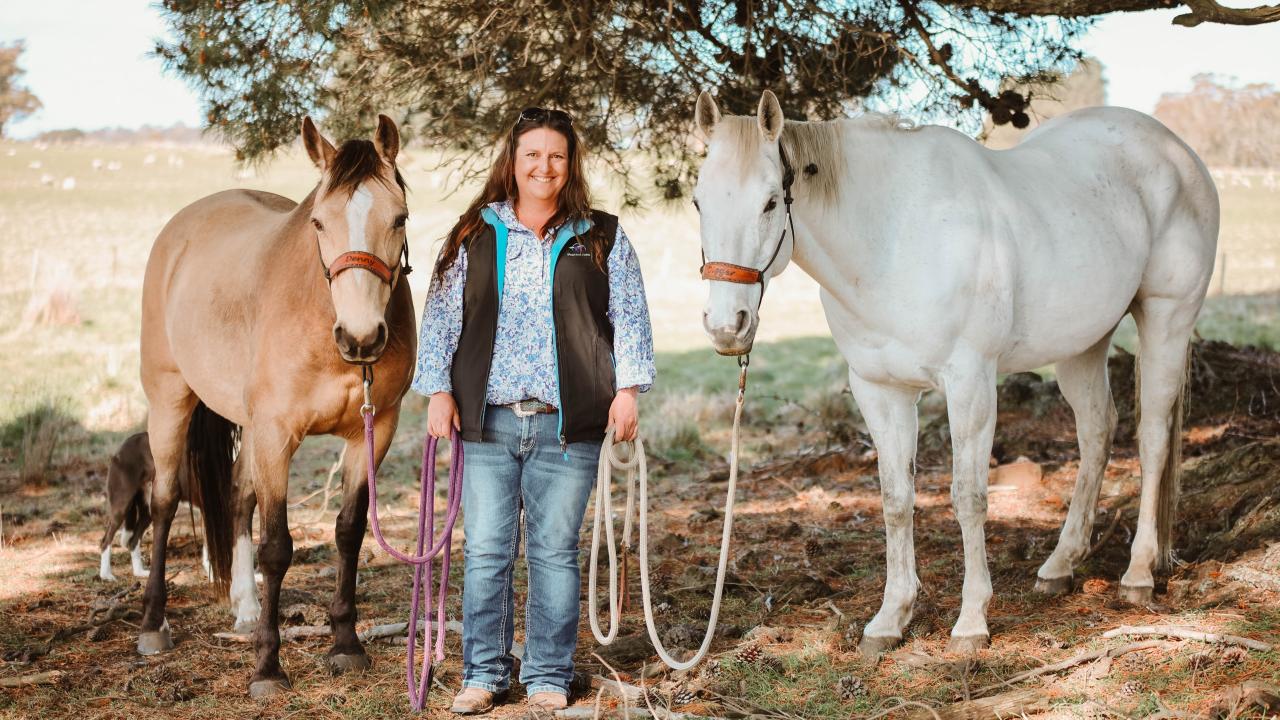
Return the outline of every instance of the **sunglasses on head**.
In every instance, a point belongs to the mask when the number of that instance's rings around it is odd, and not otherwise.
[[[567,113],[561,110],[538,107],[528,107],[521,111],[518,121],[547,122],[552,121],[561,123],[572,126],[573,122],[573,118]]]

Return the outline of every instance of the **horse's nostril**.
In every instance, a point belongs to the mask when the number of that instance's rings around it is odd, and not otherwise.
[[[358,344],[350,333],[342,325],[335,325],[333,332],[336,345],[343,355],[348,357],[354,355],[357,349]]]
[[[375,337],[374,347],[381,348],[385,343],[387,339],[387,327],[385,322],[380,322],[377,328],[376,339]]]
[[[740,335],[746,330],[749,325],[749,313],[745,310],[739,310],[736,316],[735,332]]]

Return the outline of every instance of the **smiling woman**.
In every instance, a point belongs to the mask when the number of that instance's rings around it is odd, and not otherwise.
[[[449,234],[440,255],[425,306],[415,391],[431,397],[427,416],[431,434],[442,438],[459,428],[467,456],[463,494],[466,543],[463,609],[463,691],[454,699],[454,713],[485,713],[505,695],[511,680],[514,619],[513,573],[522,509],[528,534],[529,586],[525,654],[520,673],[532,707],[543,710],[565,707],[571,679],[579,613],[578,536],[606,428],[612,425],[621,441],[634,438],[638,429],[637,394],[648,389],[654,377],[651,329],[637,258],[616,217],[591,208],[579,142],[570,116],[561,111],[530,107],[522,112],[505,139],[485,186]]]

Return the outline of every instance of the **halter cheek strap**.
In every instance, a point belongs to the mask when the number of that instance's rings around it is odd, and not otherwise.
[[[765,276],[779,255],[789,226],[794,243],[795,233],[791,210],[793,199],[791,191],[795,176],[793,168],[780,141],[779,153],[783,171],[782,185],[784,192],[784,202],[786,217],[784,228],[769,260],[763,268],[759,269],[718,261],[707,262],[703,250],[703,263],[701,267],[701,277],[706,280],[730,282],[740,284],[761,284],[761,302],[763,297]]]

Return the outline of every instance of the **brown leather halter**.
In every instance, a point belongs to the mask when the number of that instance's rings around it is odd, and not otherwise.
[[[794,171],[785,151],[779,141],[779,152],[783,170],[782,187],[784,191],[784,202],[786,214],[786,223],[771,258],[762,270],[721,261],[707,262],[703,250],[703,263],[700,270],[702,278],[706,280],[721,281],[742,284],[761,284],[761,302],[764,290],[764,278],[779,254],[786,236],[787,227],[791,227],[791,234],[794,242],[795,233],[791,210],[793,199],[791,191],[795,176]]]
[[[411,273],[412,267],[409,263],[409,252],[407,238],[403,246],[401,259],[395,268],[390,267],[380,258],[374,254],[362,251],[348,251],[338,256],[331,265],[325,267],[317,237],[317,250],[325,279],[330,283],[342,272],[352,269],[362,269],[371,272],[386,284],[392,284],[396,268],[401,270],[401,276],[405,276]]]

